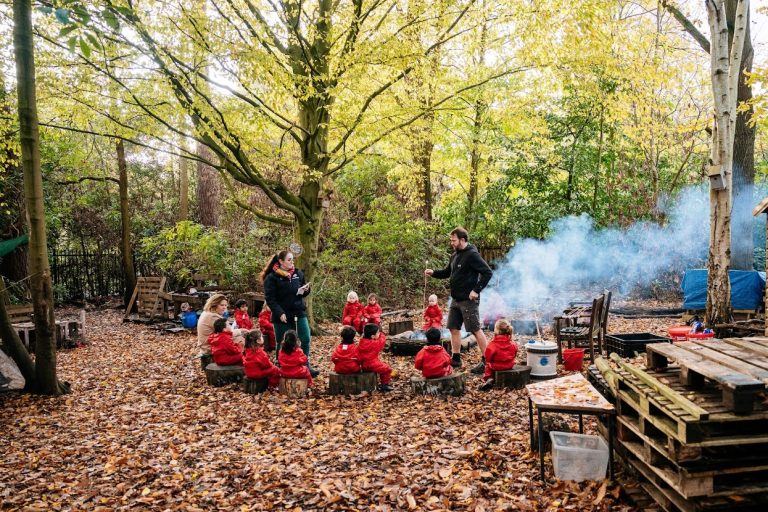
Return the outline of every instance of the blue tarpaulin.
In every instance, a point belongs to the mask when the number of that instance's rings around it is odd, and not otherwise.
[[[731,288],[732,309],[754,310],[760,308],[764,299],[765,273],[754,271],[729,270],[729,277]],[[706,269],[690,269],[685,272],[681,285],[684,295],[683,309],[702,310],[706,307],[708,273]]]

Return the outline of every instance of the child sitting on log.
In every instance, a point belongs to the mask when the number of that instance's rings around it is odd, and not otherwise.
[[[363,324],[369,323],[379,325],[381,324],[382,309],[378,302],[377,296],[373,293],[370,293],[367,299],[367,303],[363,310]]]
[[[245,348],[243,356],[243,361],[244,371],[246,378],[254,380],[261,379],[268,379],[268,388],[275,389],[279,385],[280,371],[272,362],[264,349],[264,341],[261,334],[257,329],[248,333],[245,338]]]
[[[353,327],[349,326],[344,326],[341,331],[341,342],[336,348],[331,356],[331,360],[334,364],[334,372],[338,374],[355,374],[361,372],[361,364],[357,345],[355,345],[355,339],[356,333]]]
[[[392,375],[392,368],[378,358],[386,343],[386,337],[384,333],[380,331],[379,326],[375,324],[366,324],[364,328],[363,336],[359,342],[358,351],[361,363],[362,370],[378,373],[380,377],[380,383],[379,390],[383,392],[388,392],[394,390],[390,383]]]
[[[494,331],[495,335],[488,345],[485,351],[485,368],[483,378],[484,382],[480,387],[481,390],[490,390],[494,385],[493,371],[503,371],[512,369],[515,365],[515,361],[518,350],[513,338],[513,329],[511,323],[506,319],[503,318],[496,321]]]
[[[233,342],[233,332],[227,324],[227,320],[223,318],[219,318],[214,322],[213,326],[214,332],[208,336],[208,342],[211,348],[211,353],[214,363],[220,366],[225,366],[242,365],[242,348]]]
[[[437,295],[433,294],[428,297],[428,305],[423,314],[425,322],[422,330],[427,331],[431,328],[441,329],[443,321],[443,314],[438,302]]]
[[[427,379],[441,378],[452,374],[451,357],[441,343],[441,333],[440,329],[434,327],[427,330],[426,335],[428,345],[421,349],[417,355],[415,361],[415,368],[422,371],[422,376]]]
[[[285,378],[298,379],[308,379],[308,386],[312,386],[312,378],[308,366],[308,359],[301,349],[298,345],[298,336],[295,330],[289,330],[285,333],[278,358],[280,369],[280,376]]]
[[[354,291],[350,291],[347,296],[347,303],[344,308],[342,316],[342,325],[349,325],[353,327],[357,333],[362,333],[363,326],[364,324],[362,318],[364,306],[359,301],[358,296]]]
[[[238,299],[234,305],[234,316],[236,324],[239,329],[244,329],[248,331],[253,331],[254,325],[248,313],[248,306],[247,302],[243,299]]]
[[[264,342],[265,350],[270,352],[276,348],[276,340],[274,328],[271,319],[272,312],[268,305],[265,302],[264,304],[258,318],[259,327],[265,339]]]

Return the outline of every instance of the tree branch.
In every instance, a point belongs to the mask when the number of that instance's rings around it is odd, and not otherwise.
[[[662,0],[662,6],[678,21],[685,31],[689,33],[699,44],[703,48],[705,52],[710,53],[710,43],[706,36],[700,32],[696,26],[676,7],[672,5],[666,0]]]
[[[81,183],[85,181],[110,182],[120,184],[118,178],[108,177],[83,176],[78,179],[71,180],[55,181],[56,184],[61,185],[72,185]]]
[[[219,172],[230,194],[230,199],[238,206],[245,210],[250,212],[260,219],[277,224],[287,226],[292,226],[293,224],[292,220],[267,214],[259,210],[252,206],[245,203],[239,198],[235,189],[229,178],[225,172]]]

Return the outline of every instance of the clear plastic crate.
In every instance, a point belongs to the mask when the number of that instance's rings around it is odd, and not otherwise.
[[[556,478],[563,480],[581,481],[586,480],[601,480],[605,478],[608,461],[608,445],[600,436],[561,432],[554,431],[549,433],[552,443],[552,459]]]

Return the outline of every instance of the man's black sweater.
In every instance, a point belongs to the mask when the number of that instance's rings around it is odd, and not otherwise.
[[[452,255],[447,267],[433,272],[432,277],[443,279],[450,277],[451,298],[462,301],[469,299],[469,293],[473,290],[478,293],[487,285],[494,273],[483,259],[474,245],[468,244],[464,249],[458,250]]]

